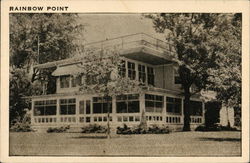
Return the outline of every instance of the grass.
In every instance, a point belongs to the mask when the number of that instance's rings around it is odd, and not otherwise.
[[[241,137],[240,139],[241,132],[176,132],[168,134],[150,135],[152,134],[144,135],[115,135],[110,139],[106,139],[105,135],[94,135],[79,133],[39,133],[35,132],[23,133],[10,132],[10,155],[23,155],[56,156],[65,156],[63,155],[72,156],[240,156],[241,154]]]

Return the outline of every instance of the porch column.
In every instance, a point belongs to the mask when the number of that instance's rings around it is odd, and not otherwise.
[[[111,113],[112,118],[112,122],[110,123],[116,123],[117,121],[116,108],[116,96],[113,96],[112,99],[112,115]]]
[[[34,112],[34,101],[32,99],[31,106],[31,124],[34,124],[34,117],[35,119]]]
[[[182,103],[181,104],[181,124],[184,124],[184,98],[181,98]]]
[[[59,98],[55,99],[57,100],[56,115],[56,120],[57,118],[56,123],[60,123],[60,99]]]
[[[205,103],[206,102],[202,101],[202,122],[200,123],[204,124],[205,122]]]
[[[144,98],[145,94],[143,93],[139,95],[140,111],[140,116],[142,119],[142,114],[144,110],[144,113],[146,113],[145,108],[145,96]],[[141,118],[140,121],[142,120]]]
[[[163,96],[164,100],[163,98],[163,106],[162,117],[163,115],[162,119],[164,124],[166,123],[166,118],[167,114],[166,109],[166,96]]]

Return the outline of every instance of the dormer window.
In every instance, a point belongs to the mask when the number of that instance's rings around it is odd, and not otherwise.
[[[66,76],[60,76],[60,88],[69,88],[70,84],[70,76],[68,75],[64,75]]]
[[[77,77],[72,76],[72,78],[71,83],[72,87],[80,86],[82,81],[81,78],[82,80],[81,76],[77,76]]]
[[[179,75],[178,68],[174,68],[174,83],[177,84],[181,84],[181,80]]]

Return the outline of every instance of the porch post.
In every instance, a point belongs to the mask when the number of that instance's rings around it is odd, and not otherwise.
[[[202,101],[202,122],[200,123],[204,124],[205,122],[205,103],[206,102]]]
[[[56,100],[57,100],[56,114],[56,120],[57,118],[56,122],[57,124],[60,123],[60,101],[59,100],[61,99],[57,98]]]
[[[181,98],[182,103],[181,104],[181,124],[184,124],[184,98]]]
[[[112,115],[112,120],[111,124],[116,124],[117,120],[116,109],[116,96],[113,96],[112,99],[112,112],[111,117]]]
[[[163,96],[164,100],[163,98],[163,109],[162,114],[163,118],[162,116],[163,124],[167,123],[166,122],[166,118],[167,114],[166,109],[166,96]]]

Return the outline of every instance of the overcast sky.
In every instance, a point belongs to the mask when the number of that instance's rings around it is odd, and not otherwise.
[[[151,35],[160,39],[164,40],[164,38],[163,34],[160,34],[156,33],[153,27],[152,20],[148,19],[142,17],[141,14],[80,14],[80,16],[82,23],[88,25],[84,28],[86,29],[85,34],[86,43],[92,42],[109,39],[125,35],[133,34],[142,32]]]

